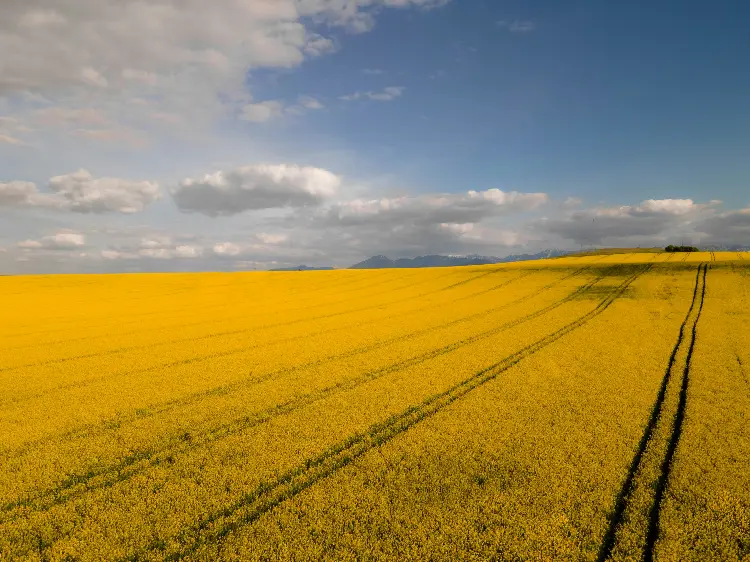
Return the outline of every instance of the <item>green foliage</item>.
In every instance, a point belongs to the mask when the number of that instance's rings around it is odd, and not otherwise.
[[[669,245],[665,247],[665,252],[696,252],[701,251],[697,247],[691,246],[681,246]]]

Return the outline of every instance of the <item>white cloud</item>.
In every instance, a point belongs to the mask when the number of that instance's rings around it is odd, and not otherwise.
[[[100,252],[100,254],[104,259],[111,260],[115,260],[125,258],[124,254],[120,252],[115,250],[105,249]]]
[[[198,178],[186,178],[172,192],[172,196],[180,209],[187,212],[197,212],[210,216],[231,215],[250,210],[318,205],[324,200],[334,195],[341,182],[339,177],[325,169],[282,164],[277,165],[251,165],[228,171],[221,171]]]
[[[283,104],[275,100],[269,100],[256,103],[251,103],[247,104],[242,108],[242,112],[240,117],[242,120],[260,123],[268,121],[283,116]]]
[[[85,246],[85,237],[83,234],[71,232],[60,232],[53,235],[44,237],[39,240],[26,240],[18,243],[18,248],[29,250],[39,249],[52,250],[72,250]]]
[[[384,71],[380,69],[367,69],[367,68],[362,70],[362,73],[368,75],[380,75],[384,74]]]
[[[337,25],[360,33],[371,28],[379,11],[386,8],[431,8],[445,4],[447,0],[269,0],[206,2],[199,0],[161,0],[155,3],[132,0],[80,0],[72,3],[55,0],[7,0],[3,2],[0,29],[0,98],[10,99],[21,115],[38,108],[40,103],[54,107],[41,110],[54,113],[54,108],[76,112],[80,115],[49,117],[46,126],[69,127],[80,130],[135,128],[150,132],[164,123],[148,119],[151,113],[172,113],[196,128],[236,113],[237,108],[250,101],[248,72],[259,68],[293,68],[308,58],[320,57],[338,50],[335,40],[314,31]],[[274,107],[249,108],[241,114],[251,120],[267,120],[274,115]],[[86,117],[85,112],[100,112],[105,115],[95,123]],[[3,136],[18,140],[18,135],[2,132]],[[134,100],[147,100],[149,104],[137,104]]]
[[[393,226],[404,224],[436,225],[445,224],[462,224],[475,223],[485,218],[516,212],[532,211],[547,203],[549,197],[543,193],[533,193],[505,192],[495,188],[484,191],[470,191],[464,194],[438,194],[367,200],[359,199],[334,205],[316,220],[322,226],[350,226],[366,224],[377,224]]]
[[[337,49],[336,43],[330,38],[325,37],[316,33],[312,33],[307,36],[304,48],[304,52],[311,57],[318,57],[335,52]]]
[[[192,245],[180,245],[176,247],[174,253],[175,257],[182,258],[196,258],[200,256],[202,251],[199,247]]]
[[[102,257],[112,260],[117,259],[136,259],[143,258],[159,260],[188,259],[196,259],[203,255],[203,249],[200,245],[182,243],[167,236],[156,235],[142,239],[136,248],[130,247],[106,250],[107,256],[102,253]]]
[[[322,103],[317,99],[313,97],[309,96],[301,96],[298,101],[299,105],[307,109],[315,110],[320,109],[324,107]]]
[[[54,196],[47,194],[40,193],[33,182],[13,181],[6,183],[0,183],[0,206],[34,207],[51,208],[65,208],[65,202]]]
[[[284,242],[288,240],[288,235],[284,234],[277,234],[263,233],[261,232],[256,235],[257,239],[266,244],[274,245],[279,244]]]
[[[213,247],[213,251],[216,255],[223,256],[237,256],[242,252],[242,248],[238,245],[230,242],[223,242],[221,243],[216,243]]]
[[[379,92],[371,92],[373,91],[363,92],[358,91],[352,94],[341,96],[338,98],[344,101],[354,101],[362,99],[368,99],[376,101],[391,101],[401,96],[406,88],[401,86],[390,86]]]
[[[160,198],[160,191],[157,183],[146,181],[134,181],[117,178],[95,178],[87,171],[82,169],[74,173],[54,177],[49,180],[49,187],[57,194],[63,197],[72,211],[84,213],[104,213],[109,212],[132,213],[141,212],[150,204]]]
[[[642,202],[639,206],[633,208],[634,212],[661,214],[682,215],[695,211],[699,207],[690,199],[669,199],[655,200],[651,199]]]
[[[23,205],[28,203],[38,192],[35,184],[30,182],[16,181],[5,183],[0,183],[0,205]]]
[[[675,236],[677,231],[686,231],[702,212],[709,211],[719,202],[710,202],[706,204],[696,204],[692,199],[648,199],[639,204],[614,207],[603,207],[575,210],[566,215],[542,221],[538,226],[544,230],[573,241],[578,244],[588,244],[627,243],[628,239],[638,240],[643,239],[656,240],[664,237]]]

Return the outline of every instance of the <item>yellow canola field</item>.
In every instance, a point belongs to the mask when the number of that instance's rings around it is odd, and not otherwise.
[[[494,266],[402,270],[0,277],[0,560],[743,560],[750,556],[750,424],[750,322],[748,318],[750,263],[741,253],[638,253],[576,257]]]

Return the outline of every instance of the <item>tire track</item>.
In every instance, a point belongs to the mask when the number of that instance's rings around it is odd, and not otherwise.
[[[309,392],[254,414],[204,430],[185,439],[183,435],[174,437],[163,447],[132,453],[120,461],[109,466],[91,469],[85,473],[71,475],[60,484],[43,492],[9,503],[2,507],[2,512],[10,512],[23,507],[28,511],[45,511],[81,495],[97,489],[108,487],[131,478],[151,467],[163,463],[172,464],[174,455],[182,454],[207,444],[236,434],[329,397],[334,394],[355,388],[365,383],[419,364],[457,350],[465,346],[488,338],[546,314],[572,300],[595,285],[604,276],[600,276],[578,288],[563,298],[537,311],[482,332],[384,367],[365,372],[350,380],[341,381],[317,391]],[[329,361],[312,361],[292,368],[276,370],[252,381],[256,385],[275,377],[327,363]],[[359,349],[339,355],[335,358],[343,358],[360,354]],[[420,335],[444,328],[447,324],[423,330]],[[368,351],[378,349],[380,344],[368,345]],[[469,318],[452,321],[449,325],[473,319]],[[103,481],[90,484],[95,478]],[[11,516],[0,521],[17,519]],[[390,343],[404,338],[392,338]],[[34,505],[41,500],[43,505]]]
[[[407,280],[416,275],[412,274],[391,279],[384,275],[378,276],[376,282],[365,285],[354,286],[351,290],[343,291],[337,294],[343,294],[368,289],[382,285],[386,283]],[[212,320],[187,323],[181,322],[185,317],[181,315],[168,317],[168,321],[178,321],[180,328],[204,325],[216,322],[216,320]],[[42,342],[46,344],[53,344],[68,343],[73,341],[88,340],[104,337],[109,337],[109,333],[96,336],[87,336]],[[155,331],[172,329],[176,326],[165,325],[160,327],[138,329],[125,332],[119,332],[118,335],[127,335]],[[348,302],[353,299],[348,298],[333,302],[322,304],[318,303],[293,309],[299,311],[307,310],[323,306],[330,306]],[[25,336],[32,336],[45,333],[51,333],[68,330],[55,328],[50,330],[29,333],[24,331],[12,335],[16,337]],[[316,286],[313,290],[301,293],[299,297],[308,297],[321,290],[326,290],[330,288],[325,286],[320,287]],[[19,349],[38,346],[39,342],[7,348],[3,350]],[[198,312],[206,310],[217,311],[216,305],[206,305],[195,310]],[[422,282],[411,283],[395,289],[398,290],[415,286],[433,280],[428,279]],[[120,322],[114,325],[118,326],[141,323],[143,319],[131,321]],[[251,310],[246,310],[240,315],[229,319],[245,318]],[[379,296],[395,290],[392,288],[369,296]],[[232,304],[217,308],[219,310],[237,308]],[[294,303],[295,299],[288,299],[278,304],[285,304]],[[164,311],[154,311],[148,315],[162,314]],[[114,324],[108,323],[97,327],[106,328]],[[277,315],[275,308],[273,312],[269,311],[268,315]],[[347,283],[342,284],[346,286],[350,285],[351,279],[347,279]],[[451,275],[447,274],[436,278],[441,279]]]
[[[229,335],[235,335],[273,328],[283,327],[311,321],[330,318],[383,307],[417,298],[421,298],[465,284],[490,274],[504,270],[498,268],[440,289],[429,291],[420,295],[415,295],[375,305],[370,305],[356,309],[349,309],[317,316],[239,329],[221,331],[196,337],[180,338],[147,344],[120,347],[98,352],[60,358],[39,362],[0,368],[0,373],[5,373],[31,367],[41,367],[60,364],[83,359],[89,359],[133,351],[149,349],[163,345],[197,342]],[[179,327],[191,327],[218,322],[216,320],[182,324]],[[420,283],[413,283],[406,286],[388,290],[371,296],[377,296],[397,290],[410,288]],[[318,304],[310,307],[304,307],[299,310],[324,306],[332,306],[348,300],[338,302]],[[132,333],[144,333],[151,330],[134,330]],[[430,278],[424,282],[435,280]],[[278,317],[278,313],[273,315]]]
[[[690,371],[697,335],[697,327],[704,307],[706,288],[706,279],[708,267],[704,265],[702,286],[699,309],[692,326],[689,348],[683,371],[683,376],[680,389],[679,400],[672,433],[669,440],[667,451],[661,466],[661,474],[656,488],[654,500],[649,517],[649,527],[647,537],[644,561],[649,562],[653,561],[656,544],[659,538],[661,509],[664,496],[668,485],[674,458],[681,437],[687,403]]]
[[[637,477],[644,469],[644,458],[649,445],[653,443],[656,429],[664,420],[663,408],[671,381],[677,368],[677,358],[686,340],[684,335],[697,306],[699,306],[692,328],[687,360],[683,369],[682,387],[686,390],[687,373],[695,339],[695,331],[705,295],[706,264],[700,264],[697,269],[691,303],[679,330],[677,340],[670,355],[665,372],[648,420],[622,486],[616,498],[614,507],[607,530],[600,546],[597,562],[605,562],[611,558],[616,547],[618,534],[624,528],[626,514],[637,485]],[[662,473],[664,477],[664,463],[667,459],[671,460],[668,450],[661,465]],[[648,549],[643,552],[644,560]],[[679,414],[679,407],[675,417]]]
[[[379,276],[375,282],[364,285],[355,286],[349,291],[344,291],[340,294],[368,289],[392,282],[396,282],[411,279],[412,275],[389,279]],[[166,321],[174,321],[179,322],[178,328],[191,327],[214,323],[217,320],[204,320],[196,322],[184,323],[185,315],[168,316]],[[108,337],[109,333],[96,336],[89,335],[80,337],[46,341],[44,344],[58,344],[81,340]],[[142,328],[119,333],[118,335],[127,335],[154,331],[174,329],[175,325],[165,325],[152,328]],[[322,304],[318,303],[294,308],[295,311],[302,311],[324,306],[338,305],[354,299],[347,298],[333,302]],[[208,310],[213,311],[234,308],[231,304],[219,307],[214,304],[209,304],[196,309],[197,313]],[[30,333],[24,332],[12,334],[17,337],[26,336],[33,336],[39,334],[69,330],[68,329],[54,329]],[[324,290],[327,288],[315,286],[315,290],[301,293],[297,296],[307,298],[320,290]],[[5,349],[18,349],[38,346],[39,342],[32,344],[24,344]],[[253,309],[249,308],[239,315],[228,318],[230,319],[238,319],[246,317]],[[404,289],[430,281],[429,279],[418,283],[408,283],[395,289]],[[114,326],[143,323],[141,319],[137,320],[116,323]],[[369,296],[377,296],[391,292],[395,288],[390,288]],[[296,299],[288,299],[278,304],[294,304]],[[164,314],[161,309],[148,314]],[[273,311],[265,311],[270,315],[277,314],[275,307]],[[108,323],[98,327],[105,328],[114,324]],[[445,275],[437,278],[442,279]],[[351,284],[346,282],[345,286]]]
[[[44,396],[66,390],[85,387],[109,379],[138,374],[216,359],[228,357],[255,349],[261,349],[265,347],[307,339],[313,337],[350,329],[361,326],[363,322],[358,322],[352,325],[335,327],[271,341],[232,349],[223,351],[188,357],[142,368],[110,373],[96,377],[80,380],[41,391],[29,396],[12,400],[0,400],[0,405],[5,404],[32,401]],[[462,297],[454,302],[476,297],[501,288],[510,284],[529,274],[525,273],[519,276],[509,279],[488,289]],[[432,308],[435,305],[429,304],[414,310],[387,316],[383,320],[393,319],[402,316],[415,313]],[[489,314],[521,301],[520,299],[499,308],[491,309],[475,314],[480,315],[484,313]],[[553,285],[579,273],[573,272],[545,288]],[[472,315],[472,319],[478,316]]]
[[[99,433],[156,415],[168,412],[177,408],[189,406],[198,402],[209,396],[229,393],[254,384],[254,379],[241,379],[241,380],[190,394],[179,398],[156,404],[149,405],[125,418],[121,416],[103,421],[96,425],[88,425],[60,434],[55,434],[27,443],[15,451],[16,454],[21,454],[33,448],[62,440],[69,440],[78,438],[91,437],[93,432]],[[588,269],[587,265],[530,293],[494,309],[495,312],[529,300],[564,281],[579,274]],[[495,286],[493,290],[502,287],[519,278],[515,278]],[[415,312],[432,307],[434,305],[428,305]],[[401,315],[395,315],[386,318],[391,319],[396,318]],[[320,335],[328,332],[322,331],[315,334]],[[310,334],[293,338],[308,337]],[[350,325],[342,329],[352,329]],[[281,343],[292,339],[275,342]],[[335,328],[330,331],[336,331],[340,328]],[[416,311],[409,311],[410,315]]]
[[[182,547],[172,552],[165,552],[166,540],[160,539],[122,559],[124,561],[137,561],[153,553],[167,561],[175,561],[196,552],[204,545],[219,541],[238,529],[252,523],[265,514],[322,480],[334,474],[368,452],[385,444],[424,420],[436,414],[477,388],[491,381],[518,363],[584,325],[605,311],[639,277],[648,270],[648,266],[629,277],[607,296],[592,310],[559,329],[441,392],[430,397],[379,423],[372,425],[367,431],[356,434],[268,482],[261,482],[254,490],[228,506],[207,516],[196,525],[182,530],[174,538]]]

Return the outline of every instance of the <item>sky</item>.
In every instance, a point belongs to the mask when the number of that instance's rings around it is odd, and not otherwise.
[[[345,267],[379,253],[393,258],[432,254],[503,256],[555,248],[662,246],[673,243],[750,246],[750,4],[734,1],[603,2],[587,0],[4,0],[0,31],[0,273],[243,270],[305,265]]]

